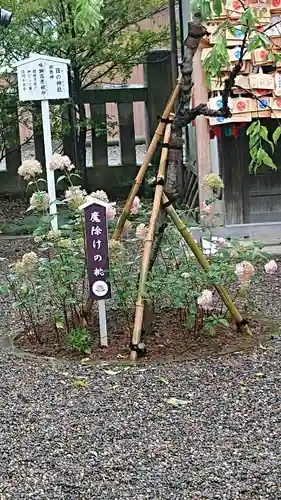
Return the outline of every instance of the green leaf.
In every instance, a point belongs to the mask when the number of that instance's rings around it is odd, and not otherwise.
[[[82,178],[81,175],[80,175],[76,173],[71,173],[73,174],[70,174],[71,179],[72,177],[76,177],[81,179]]]
[[[0,286],[0,294],[7,294],[9,291],[9,289],[7,285],[2,285],[4,286]]]
[[[269,48],[270,46],[270,38],[264,33],[260,32],[259,34],[259,38],[261,43],[261,46],[265,48]]]
[[[63,180],[67,178],[65,177],[67,176],[64,175],[60,176],[57,180],[57,184]]]
[[[254,134],[255,135],[250,135],[249,142],[249,146],[251,150],[259,141],[259,136]]]
[[[239,22],[243,25],[247,26],[250,30],[254,28],[257,23],[257,21],[254,10],[251,8],[246,8],[242,14],[241,15]]]
[[[158,381],[168,385],[169,384],[169,380],[166,378],[159,378]]]
[[[219,321],[219,323],[226,327],[230,326],[229,325],[229,321],[228,323],[227,319],[223,318],[220,318]]]
[[[213,9],[215,13],[218,16],[216,17],[220,17],[222,10],[222,4],[221,0],[213,0]]]
[[[268,129],[266,127],[262,126],[260,129],[260,136],[266,141],[268,141]]]
[[[259,132],[261,125],[259,120],[257,121],[252,123],[247,129],[246,134],[248,135],[253,134],[257,134]]]
[[[279,125],[275,130],[272,137],[275,145],[278,141],[280,137],[281,133],[281,126]]]
[[[80,360],[80,364],[82,365],[86,365],[90,363],[91,362],[91,358],[84,358]]]
[[[248,51],[250,52],[260,47],[261,46],[261,42],[259,36],[257,36],[250,40],[250,41],[248,45]]]
[[[270,157],[265,151],[262,159],[262,160],[264,164],[270,167],[274,170],[278,169],[277,168],[273,161]]]
[[[57,291],[59,294],[59,295],[63,296],[67,294],[68,292],[68,291],[67,287],[63,286],[64,285],[59,285],[57,289]]]

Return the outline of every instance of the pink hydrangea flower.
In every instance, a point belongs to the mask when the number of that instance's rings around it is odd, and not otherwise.
[[[237,264],[236,266],[235,273],[239,282],[244,285],[248,283],[255,272],[255,268],[254,267],[251,263],[247,261],[243,261],[243,262]]]
[[[267,264],[265,264],[264,268],[266,273],[270,275],[274,274],[277,270],[277,265],[275,261],[274,260],[270,260]]]
[[[115,207],[116,203],[116,202],[112,203],[109,203],[106,208],[107,218],[110,222],[111,221],[115,218],[116,214],[117,211]]]
[[[138,225],[136,229],[136,236],[137,238],[142,240],[146,237],[148,229],[144,223],[142,223]]]
[[[224,239],[226,238],[220,237],[217,240],[218,246],[221,248],[223,248],[227,246],[227,241]]]
[[[198,297],[197,302],[198,305],[204,310],[208,310],[212,309],[213,295],[211,291],[207,289],[203,290],[200,297]]]
[[[211,213],[211,209],[212,211],[211,205],[207,205],[205,201],[204,201],[201,206],[201,214],[207,216],[209,216]]]
[[[138,214],[141,206],[140,198],[137,196],[136,196],[133,201],[130,211],[133,214]]]

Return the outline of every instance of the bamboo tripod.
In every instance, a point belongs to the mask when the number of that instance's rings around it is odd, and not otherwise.
[[[140,342],[144,316],[146,284],[148,275],[150,258],[155,234],[156,225],[161,208],[164,208],[171,220],[186,242],[202,268],[207,272],[209,269],[209,264],[201,249],[194,241],[191,234],[186,226],[177,213],[164,192],[164,183],[165,179],[168,153],[168,149],[165,146],[162,150],[157,177],[152,211],[149,224],[148,231],[145,241],[141,265],[137,300],[136,305],[134,327],[132,337],[132,341],[131,360],[135,361],[137,357],[138,345]],[[164,132],[164,144],[168,144],[171,136],[171,124],[173,116],[171,113],[172,108],[171,103],[177,96],[180,85],[178,84],[167,106],[163,115],[163,121],[159,123],[155,134],[128,198],[122,213],[119,219],[114,233],[112,238],[119,239],[134,199],[144,178],[149,162],[155,150],[160,131],[162,137]],[[249,335],[253,335],[246,320],[245,321],[233,302],[226,289],[221,285],[215,284],[214,286],[225,305],[229,311],[239,330]]]
[[[175,210],[164,192],[164,182],[166,171],[166,167],[168,152],[168,148],[163,148],[160,161],[156,183],[153,205],[147,235],[145,239],[143,254],[140,271],[138,294],[136,304],[134,327],[132,337],[132,341],[131,360],[135,361],[137,357],[138,345],[140,342],[144,316],[146,284],[148,274],[150,258],[155,234],[156,224],[160,213],[161,205],[165,210],[177,229],[185,240],[201,267],[207,272],[209,269],[209,264],[201,249],[195,242],[190,232]],[[214,286],[225,305],[229,311],[239,330],[249,335],[253,335],[247,324],[233,302],[226,289],[221,285],[215,284]],[[169,143],[171,132],[171,124],[167,124],[165,129],[164,140],[165,144]]]
[[[131,360],[135,361],[137,357],[138,345],[140,342],[144,316],[146,284],[149,268],[150,259],[155,233],[156,225],[161,208],[164,208],[171,220],[186,242],[202,268],[207,272],[209,269],[209,264],[201,249],[194,241],[191,234],[186,226],[177,213],[164,192],[164,185],[166,174],[168,151],[168,147],[163,147],[156,179],[156,184],[152,211],[149,224],[148,231],[144,244],[144,248],[141,265],[138,292],[135,315],[134,327],[132,337],[132,341]],[[142,183],[149,165],[157,146],[159,140],[164,136],[164,144],[167,145],[170,141],[172,127],[171,123],[174,116],[171,112],[181,89],[183,78],[181,76],[167,104],[153,137],[126,202],[123,210],[111,239],[119,239],[121,235],[126,221],[130,213],[130,209]],[[249,335],[252,335],[250,328],[234,304],[226,289],[221,285],[214,284],[214,286],[230,313],[239,330]],[[84,311],[85,315],[90,313],[93,301],[89,298]]]
[[[129,215],[134,199],[137,195],[142,184],[146,173],[157,147],[159,141],[163,136],[165,131],[166,123],[169,118],[169,116],[173,109],[182,87],[183,78],[181,74],[178,79],[178,83],[173,91],[162,115],[161,120],[158,124],[148,149],[144,157],[143,161],[130,192],[120,217],[119,217],[112,239],[120,239],[125,223]],[[87,318],[91,311],[93,303],[93,300],[89,298],[84,309],[84,316]]]

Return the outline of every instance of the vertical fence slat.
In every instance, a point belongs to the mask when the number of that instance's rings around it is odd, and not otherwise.
[[[136,165],[136,156],[135,133],[134,122],[133,103],[118,103],[118,114],[120,143],[121,165]]]
[[[65,155],[67,155],[75,166],[78,166],[77,146],[76,127],[76,118],[74,105],[72,103],[68,104],[66,102],[63,106],[62,115],[63,139],[63,150]],[[68,127],[68,129],[65,128]]]
[[[45,160],[44,141],[42,121],[41,112],[41,107],[40,103],[36,103],[35,105],[34,103],[34,112],[32,113],[33,125],[34,141],[35,155],[37,160],[45,167]]]
[[[108,160],[107,137],[107,125],[106,106],[107,105],[103,104],[90,105],[92,125],[91,129],[92,133],[92,156],[93,166],[104,166],[108,165]]]
[[[148,116],[149,134],[151,139],[158,124],[159,118],[162,114],[170,96],[173,88],[171,64],[171,54],[169,50],[158,49],[150,52],[147,57],[144,66],[144,79],[148,89],[148,99],[146,106]]]
[[[8,128],[11,133],[8,132],[6,139],[8,143],[8,146],[5,151],[6,155],[6,168],[9,173],[13,174],[17,172],[18,168],[21,164],[22,158],[21,160],[20,137],[18,112],[17,106],[9,106],[9,114],[11,121]]]

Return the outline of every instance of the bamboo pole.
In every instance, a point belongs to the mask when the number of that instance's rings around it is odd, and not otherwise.
[[[132,337],[132,345],[133,347],[138,345],[140,341],[144,312],[144,300],[145,290],[148,273],[151,252],[155,234],[156,225],[160,209],[166,171],[166,166],[168,154],[168,148],[166,147],[162,149],[157,178],[158,183],[156,184],[153,205],[147,235],[145,239],[143,254],[140,271],[138,295],[136,303],[136,307],[134,327]],[[171,124],[169,123],[166,127],[164,137],[164,143],[168,145],[171,135]],[[131,360],[136,360],[137,354],[136,350],[131,350]]]
[[[125,223],[130,213],[130,209],[142,183],[149,164],[157,147],[158,142],[162,137],[164,133],[166,125],[164,121],[160,121],[157,127],[149,147],[144,157],[143,161],[130,192],[122,212],[117,222],[116,227],[112,236],[112,239],[120,239]],[[178,82],[163,112],[162,117],[163,120],[167,120],[172,112],[174,105],[182,87],[183,78],[181,74],[178,79]],[[83,313],[86,319],[89,314],[90,314],[93,303],[92,299],[88,298]]]
[[[114,232],[112,238],[115,239],[119,239],[122,233],[125,222],[130,212],[131,207],[135,197],[136,196],[143,181],[145,174],[150,163],[157,146],[159,139],[163,136],[165,129],[166,125],[164,121],[160,121],[157,127],[149,147],[146,153],[141,166],[137,175],[126,202],[124,207],[122,213],[119,218]],[[181,89],[182,83],[182,76],[178,77],[178,82],[170,98],[162,115],[162,120],[167,120],[169,116],[172,111],[177,98]]]
[[[199,263],[204,270],[207,271],[209,270],[209,264],[202,251],[195,242],[191,234],[186,226],[177,213],[173,206],[169,203],[169,199],[163,192],[162,201],[165,209],[167,213],[186,242]],[[229,311],[237,326],[244,334],[252,335],[251,331],[247,324],[244,324],[243,319],[240,313],[231,299],[231,298],[223,285],[214,284],[214,286]]]

